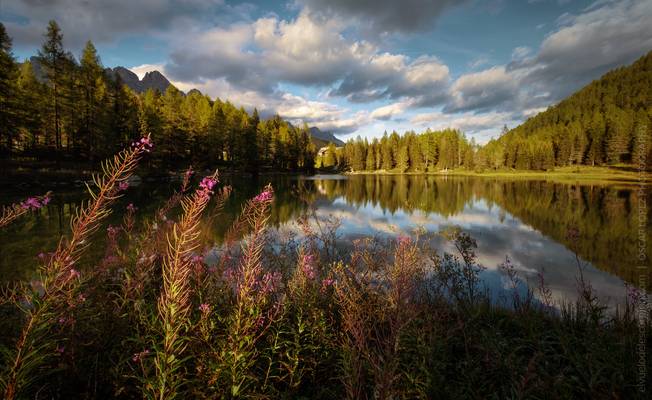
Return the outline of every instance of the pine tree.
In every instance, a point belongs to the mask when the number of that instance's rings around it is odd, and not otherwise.
[[[2,146],[10,155],[13,145],[13,137],[15,136],[19,122],[17,116],[17,91],[16,82],[17,70],[15,61],[11,50],[12,46],[12,42],[7,33],[4,25],[0,22],[0,128],[2,131],[0,135],[5,138]]]
[[[60,150],[62,146],[62,99],[61,94],[64,83],[64,67],[66,55],[62,45],[63,35],[57,23],[52,19],[48,25],[47,31],[45,35],[46,39],[38,54],[39,61],[45,72],[47,82],[50,89],[50,123],[48,124],[54,132],[54,144],[57,150]]]
[[[404,172],[410,167],[409,162],[409,153],[407,145],[401,145],[397,153],[397,163],[396,167],[399,171],[400,172]]]
[[[99,57],[95,48],[91,41],[88,41],[82,53],[80,62],[81,74],[81,83],[83,91],[83,95],[80,109],[83,114],[82,118],[83,124],[82,132],[83,137],[78,139],[84,143],[83,147],[89,156],[92,158],[96,149],[100,126],[100,112],[102,105],[100,102],[99,93],[104,88],[105,84],[103,74],[103,69]]]

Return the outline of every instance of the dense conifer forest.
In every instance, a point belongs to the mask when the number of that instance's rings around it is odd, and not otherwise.
[[[172,85],[163,93],[150,89],[140,95],[124,85],[119,76],[104,69],[93,43],[87,42],[79,60],[62,46],[63,34],[56,22],[51,21],[45,35],[45,40],[37,57],[39,68],[34,68],[31,62],[17,63],[11,52],[11,39],[0,23],[0,123],[3,127],[0,140],[0,152],[3,157],[12,157],[20,160],[94,162],[103,159],[137,138],[150,132],[158,149],[150,164],[157,168],[174,168],[191,164],[198,166],[220,166],[255,171],[266,166],[278,170],[308,170],[313,168],[314,149],[307,126],[296,127],[277,116],[263,121],[256,110],[250,113],[218,98],[214,100],[194,89],[186,95]]]
[[[515,128],[510,130],[505,127],[500,137],[480,146],[469,140],[458,130],[429,131],[419,134],[408,132],[400,137],[396,132],[370,142],[359,138],[349,141],[339,153],[332,146],[317,163],[326,166],[337,165],[343,168],[359,171],[371,171],[382,170],[401,172],[409,171],[418,172],[457,168],[484,170],[514,169],[521,170],[548,170],[555,167],[575,165],[617,165],[638,164],[642,161],[649,169],[652,164],[652,51],[630,66],[613,70],[566,99]]]

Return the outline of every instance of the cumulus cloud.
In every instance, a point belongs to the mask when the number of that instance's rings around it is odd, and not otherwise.
[[[558,27],[546,36],[535,55],[514,60],[507,67],[509,74],[518,78],[524,87],[528,87],[534,92],[548,95],[539,97],[539,105],[556,101],[567,96],[582,86],[617,66],[629,64],[652,49],[652,26],[649,22],[652,17],[652,2],[644,0],[599,1],[578,15],[563,14],[557,21]]]
[[[377,120],[387,120],[391,119],[396,116],[404,113],[411,105],[411,101],[405,101],[401,102],[398,102],[377,108],[371,112],[370,117]]]
[[[186,34],[176,40],[167,69],[174,79],[200,81],[204,79],[224,78],[231,84],[271,94],[281,81],[301,85],[331,87],[330,95],[344,97],[353,102],[366,102],[382,99],[400,99],[404,97],[418,97],[421,105],[430,105],[443,101],[450,81],[449,68],[434,56],[422,56],[412,59],[400,54],[382,52],[375,46],[363,40],[351,40],[344,37],[341,32],[345,28],[340,21],[315,16],[303,11],[294,20],[285,20],[272,16],[259,19],[250,24],[236,24],[223,28],[215,28]]]
[[[306,6],[311,12],[329,15],[335,15],[342,18],[349,18],[363,23],[363,26],[367,27],[376,32],[415,32],[431,30],[434,26],[436,19],[447,10],[466,2],[466,0],[404,0],[400,1],[392,0],[296,0],[300,4]]]
[[[469,111],[483,112],[489,110],[502,111],[511,110],[516,117],[525,118],[562,99],[613,68],[630,63],[652,49],[652,24],[648,23],[652,15],[652,2],[641,0],[624,0],[620,1],[604,1],[596,3],[578,15],[563,14],[558,20],[558,27],[548,34],[534,54],[528,47],[518,47],[514,49],[510,63],[462,75],[451,85],[449,101],[443,109],[448,112]]]
[[[42,35],[49,20],[55,19],[62,28],[66,45],[79,48],[88,39],[98,42],[111,42],[119,38],[138,33],[166,32],[171,30],[184,29],[196,24],[198,20],[213,18],[218,11],[222,13],[229,9],[222,0],[144,0],[140,1],[126,0],[96,1],[80,0],[2,0],[3,20],[9,32],[15,39],[17,45],[39,45],[42,41]]]
[[[503,104],[512,101],[517,94],[518,88],[518,83],[508,74],[503,66],[488,69],[478,72],[463,75],[454,82],[451,88],[451,101],[446,105],[445,110],[449,112],[471,110],[482,111],[493,108],[500,108]]]
[[[471,112],[455,114],[451,114],[440,112],[431,112],[429,113],[421,113],[414,116],[410,121],[414,124],[429,127],[435,129],[451,128],[472,131],[480,131],[497,127],[512,121],[512,114],[507,112],[490,112],[482,114],[476,114]]]

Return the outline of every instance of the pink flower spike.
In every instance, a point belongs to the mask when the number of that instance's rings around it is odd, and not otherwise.
[[[213,177],[206,177],[204,178],[203,178],[199,185],[201,189],[208,190],[206,191],[211,191],[217,182],[217,180],[212,178]]]
[[[262,192],[253,199],[256,202],[264,202],[269,201],[273,199],[273,195],[271,191],[267,190]]]
[[[22,208],[27,209],[34,210],[38,209],[42,207],[42,205],[37,198],[33,197],[31,197],[27,199],[21,204]]]
[[[206,314],[210,312],[210,307],[207,303],[203,303],[199,306],[199,310],[203,313],[201,314]]]
[[[123,181],[119,183],[119,189],[120,191],[124,191],[128,189],[129,185],[130,184],[126,181]]]

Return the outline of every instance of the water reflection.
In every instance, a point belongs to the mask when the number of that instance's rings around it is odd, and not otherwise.
[[[256,180],[224,177],[223,181],[234,186],[233,195],[218,223],[206,220],[205,231],[219,242],[219,238],[239,211],[243,200],[254,195],[269,181],[275,186],[276,194],[271,220],[273,226],[283,229],[295,229],[292,222],[310,202],[314,205],[320,218],[337,216],[342,222],[340,231],[343,246],[353,238],[373,235],[390,236],[399,233],[410,233],[417,225],[432,233],[449,226],[460,226],[477,240],[479,260],[487,267],[484,278],[492,289],[499,291],[503,281],[496,268],[508,255],[523,277],[535,283],[537,272],[544,272],[546,280],[557,297],[572,299],[575,293],[577,269],[575,253],[569,249],[572,245],[566,237],[568,229],[575,226],[580,232],[579,241],[574,245],[581,260],[590,263],[585,274],[602,298],[622,298],[623,280],[638,283],[637,257],[638,201],[648,202],[647,211],[652,212],[649,190],[643,199],[635,186],[557,183],[543,181],[419,176],[330,176],[306,177],[264,176]],[[0,232],[0,280],[27,279],[34,269],[37,253],[54,249],[60,235],[67,232],[71,212],[85,196],[81,189],[56,194],[50,206]],[[175,184],[145,183],[128,191],[127,196],[119,201],[109,223],[119,223],[122,211],[130,201],[139,207],[138,218],[148,218],[172,192]],[[652,254],[651,228],[646,225],[647,254]],[[449,245],[441,239],[434,239],[438,248],[450,251]],[[20,196],[0,198],[0,203],[7,204]]]

